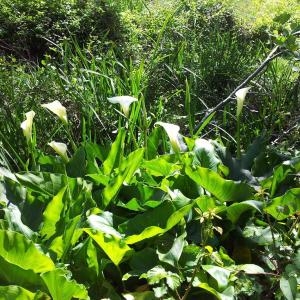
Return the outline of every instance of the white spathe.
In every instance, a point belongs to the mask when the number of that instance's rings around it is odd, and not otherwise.
[[[69,159],[67,155],[67,145],[64,143],[57,142],[53,141],[47,144],[62,158],[66,163]]]
[[[156,122],[155,125],[159,125],[159,126],[163,127],[167,134],[169,138],[173,151],[176,152],[184,151],[186,150],[186,146],[183,141],[180,134],[179,135],[180,128],[179,126],[174,124],[162,122]]]
[[[239,117],[242,111],[243,106],[246,95],[248,92],[250,88],[251,87],[247,87],[245,88],[239,89],[235,94],[237,98],[237,117]]]
[[[129,108],[132,103],[137,101],[139,100],[131,96],[117,96],[113,97],[107,98],[109,102],[113,103],[114,104],[120,104],[121,108],[121,109],[126,117],[128,118],[129,114]]]
[[[24,136],[25,136],[27,141],[29,142],[31,140],[32,136],[32,131],[33,119],[35,115],[35,113],[34,111],[30,111],[26,113],[25,112],[26,120],[21,123],[21,127],[23,131]]]
[[[53,113],[58,116],[63,123],[67,124],[68,122],[66,110],[66,108],[57,100],[54,101],[49,103],[43,104],[41,106],[49,110]]]

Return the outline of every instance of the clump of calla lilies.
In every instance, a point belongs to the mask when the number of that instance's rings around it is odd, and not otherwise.
[[[184,151],[186,151],[187,148],[179,132],[180,130],[180,126],[169,123],[161,122],[156,122],[155,125],[160,126],[165,130],[170,142],[172,152],[177,153]],[[55,100],[55,101],[48,103],[42,104],[41,106],[57,116],[65,127],[70,139],[73,149],[76,150],[76,147],[71,135],[69,128],[67,113],[66,109],[59,101]],[[117,96],[108,98],[108,101],[114,104],[119,104],[122,112],[126,118],[129,118],[130,109],[130,105],[134,102],[139,100],[131,96]],[[25,114],[26,118],[21,124],[21,128],[28,144],[32,146],[32,134],[33,120],[35,116],[35,112],[31,110]],[[62,158],[63,162],[68,162],[69,160],[67,153],[68,151],[67,146],[65,143],[54,141],[52,141],[47,144]]]
[[[71,136],[68,126],[68,121],[66,109],[59,101],[55,100],[56,101],[40,105],[44,108],[45,108],[57,116],[61,121],[64,125],[67,130],[67,133]],[[28,145],[32,146],[32,135],[33,119],[35,115],[35,111],[30,111],[25,114],[26,118],[26,120],[21,123],[21,128],[25,137],[27,141]],[[66,144],[54,141],[51,141],[48,145],[66,162],[69,160],[67,154],[67,146]],[[75,142],[74,144],[73,139],[70,139],[74,149],[75,148],[76,149]]]

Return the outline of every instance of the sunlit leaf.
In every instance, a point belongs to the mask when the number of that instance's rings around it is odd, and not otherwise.
[[[119,168],[119,172],[116,178],[109,184],[103,189],[103,203],[105,207],[115,198],[121,187],[124,183],[129,183],[140,164],[143,157],[144,151],[144,149],[138,149],[133,152],[130,153],[127,158],[123,160]]]
[[[90,299],[87,292],[86,288],[81,284],[79,284],[74,280],[69,279],[69,275],[64,269],[57,269],[40,274],[45,283],[50,293],[53,300],[70,300],[75,298],[78,299]]]
[[[53,197],[53,198],[48,204],[43,214],[43,225],[40,232],[47,239],[48,239],[56,233],[57,229],[57,225],[55,225],[59,222],[64,206],[63,197],[67,187],[65,187],[60,190],[58,194]]]
[[[228,201],[241,201],[249,199],[253,194],[253,189],[247,184],[224,179],[217,173],[213,171],[206,168],[197,167],[195,171],[189,166],[186,166],[185,170],[187,175],[197,183],[223,202]]]
[[[228,219],[231,220],[232,223],[236,223],[239,219],[242,214],[246,211],[251,210],[255,210],[259,212],[261,212],[262,206],[263,206],[262,202],[253,200],[249,200],[241,202],[238,203],[234,203],[228,207],[227,207],[226,211]]]
[[[104,233],[93,229],[85,228],[84,230],[101,248],[111,260],[115,265],[119,265],[124,258],[132,253],[132,249],[126,244],[124,240],[118,237],[111,234]]]
[[[189,212],[192,207],[192,204],[186,205],[178,209],[173,205],[171,201],[165,201],[160,205],[151,210],[149,210],[142,214],[138,215],[122,224],[119,227],[120,231],[126,235],[125,241],[129,244],[133,244],[143,240],[163,233],[169,230],[173,227]],[[164,216],[163,218],[160,216]]]
[[[0,230],[0,256],[8,262],[12,264],[16,265],[25,270],[31,270],[36,273],[39,273],[51,270],[55,268],[55,266],[52,260],[38,249],[33,242],[25,238],[22,234],[15,232],[10,231]]]
[[[271,214],[274,218],[278,220],[282,220],[287,218],[292,215],[298,212],[300,212],[300,188],[295,188],[287,191],[283,196],[277,197],[271,200],[271,204],[270,204],[264,209],[267,213]]]
[[[219,267],[214,265],[202,265],[201,267],[208,273],[217,281],[218,287],[221,290],[225,289],[228,284],[229,280],[229,277],[231,273],[230,271],[224,268]]]
[[[193,150],[195,154],[195,158],[194,163],[203,167],[216,171],[218,170],[218,166],[221,162],[220,158],[218,156],[212,143],[211,144],[208,140],[202,139],[196,139],[195,142],[195,146]]]
[[[121,160],[123,156],[123,151],[125,135],[125,128],[120,128],[117,137],[113,143],[107,157],[103,163],[103,169],[104,175],[110,175],[113,169],[117,167],[120,163]]]
[[[6,286],[0,286],[0,299],[11,300],[50,300],[49,296],[41,292],[34,293],[22,287],[14,285],[10,285]]]
[[[291,277],[287,278],[283,276],[280,279],[280,288],[284,296],[287,300],[296,300],[297,288],[297,281],[295,277]]]

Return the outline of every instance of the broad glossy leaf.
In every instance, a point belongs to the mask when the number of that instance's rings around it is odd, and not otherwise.
[[[46,272],[41,274],[41,276],[47,287],[53,300],[70,300],[74,298],[79,299],[89,299],[89,297],[86,288],[81,284],[79,284],[74,280],[69,279],[70,275],[64,270],[58,268],[51,271]]]
[[[253,200],[249,200],[241,202],[238,203],[234,203],[228,207],[226,211],[228,219],[233,223],[236,223],[244,212],[248,210],[256,210],[260,212],[261,212],[262,206],[263,206],[262,202]]]
[[[150,248],[151,247],[146,247],[140,251],[133,253],[133,254],[129,262],[129,264],[131,268],[134,272],[143,273],[155,267],[159,262],[157,255],[154,249]]]
[[[190,167],[186,166],[185,170],[187,175],[197,183],[204,188],[222,202],[233,201],[237,202],[249,199],[253,194],[253,189],[247,184],[224,179],[217,173],[213,171],[206,168],[197,167],[195,171]]]
[[[122,237],[120,233],[114,228],[113,223],[113,215],[111,212],[105,211],[99,215],[95,215],[93,214],[89,216],[88,215],[87,222],[88,226],[92,229],[100,231],[106,234],[110,234],[120,238]]]
[[[289,175],[300,171],[300,157],[287,161],[285,161],[276,167],[274,169],[272,176],[267,178],[267,179],[262,182],[262,186],[265,188],[269,188],[270,190],[270,197],[272,198],[276,193],[278,189],[282,184],[284,182],[287,180]]]
[[[291,277],[287,278],[283,276],[280,279],[280,288],[284,296],[287,300],[296,300],[297,288],[297,281],[295,277]]]
[[[20,173],[16,174],[16,176],[19,182],[26,187],[29,188],[34,191],[44,195],[53,196],[57,194],[62,187],[67,185],[67,179],[66,175],[43,172],[33,172],[29,173]]]
[[[44,285],[39,274],[34,272],[33,270],[26,270],[22,268],[17,265],[11,263],[6,260],[1,256],[0,257],[0,282],[4,285],[8,285],[12,284],[24,287],[25,288],[37,290],[35,289],[40,288]]]
[[[24,235],[26,238],[31,239],[34,237],[35,233],[27,226],[23,223],[21,217],[21,213],[18,207],[11,203],[4,209],[3,210],[5,214],[5,218],[3,218],[7,221],[8,225],[8,229],[12,231],[16,231]]]
[[[159,282],[164,279],[165,279],[167,283],[168,286],[173,290],[174,290],[180,286],[181,280],[180,276],[179,275],[166,270],[160,265],[158,265],[153,268],[146,273],[142,274],[139,278],[146,278],[150,285],[161,283]]]
[[[48,204],[43,214],[43,224],[40,232],[43,237],[44,235],[46,239],[48,239],[54,235],[57,231],[57,224],[60,220],[62,212],[64,208],[64,203],[63,198],[67,187],[63,187],[53,198]]]
[[[277,197],[271,200],[271,204],[267,206],[264,210],[278,220],[282,220],[287,218],[292,215],[298,212],[300,212],[300,188],[295,188],[287,191],[283,196]]]
[[[38,249],[33,242],[24,237],[22,234],[16,232],[0,230],[0,255],[3,259],[12,264],[16,265],[25,270],[31,270],[36,273],[39,273],[51,270],[55,268],[55,266],[52,260]]]
[[[65,224],[63,228],[60,228],[60,230],[63,229],[63,233],[60,235],[54,238],[49,247],[49,249],[50,249],[55,252],[58,257],[58,258],[62,258],[78,240],[82,234],[82,229],[78,228],[78,224],[80,224],[81,216],[79,215],[74,218],[70,220]]]
[[[70,177],[84,177],[84,176],[86,172],[86,156],[84,147],[79,147],[71,158],[66,166],[67,175]]]
[[[125,135],[125,128],[120,128],[116,139],[113,143],[111,147],[110,151],[106,159],[103,163],[103,169],[104,175],[110,175],[112,172],[114,168],[118,167],[123,156],[123,151]]]
[[[13,285],[10,285],[6,286],[0,286],[0,299],[11,300],[50,300],[49,296],[41,292],[34,293],[20,286]]]
[[[185,242],[186,233],[185,233],[180,236],[176,238],[175,239],[173,244],[169,251],[165,253],[160,253],[162,252],[157,251],[158,255],[160,261],[167,263],[175,267],[178,263],[180,257],[182,253]]]
[[[228,284],[229,282],[229,277],[231,273],[230,271],[224,268],[219,267],[214,265],[202,265],[201,267],[208,273],[217,281],[218,287],[220,290],[224,290]]]
[[[163,233],[169,230],[177,224],[191,209],[193,204],[186,205],[180,208],[176,209],[175,205],[170,201],[164,201],[161,205],[145,212],[119,225],[119,230],[126,235],[125,241],[129,244],[133,244],[143,240]]]
[[[220,293],[213,288],[211,287],[206,283],[202,283],[198,286],[201,288],[207,291],[213,295],[219,300],[230,300],[234,299],[234,288],[231,286],[230,286],[221,293]]]
[[[116,178],[108,185],[104,188],[103,193],[103,203],[105,208],[114,198],[115,198],[121,187],[124,183],[128,184],[131,180],[133,175],[136,171],[139,166],[142,159],[143,159],[144,149],[138,149],[135,151],[130,153],[128,157],[122,161],[121,165],[119,168],[119,172]]]
[[[84,231],[95,241],[111,260],[115,265],[119,265],[124,258],[129,256],[131,255],[133,250],[126,244],[124,240],[119,237],[115,236],[111,234],[104,233],[93,229],[85,228]]]
[[[147,172],[148,173],[154,176],[163,176],[165,177],[170,176],[175,172],[181,169],[181,166],[172,162],[168,162],[165,158],[164,156],[149,160],[151,161],[144,161],[142,165],[143,168],[146,168]]]
[[[265,273],[264,269],[257,265],[253,264],[242,264],[244,265],[239,265],[237,266],[237,270],[242,271],[243,271],[247,274],[263,274]]]
[[[194,163],[195,165],[199,165],[206,168],[216,171],[218,170],[218,166],[221,162],[221,161],[215,150],[214,145],[207,140],[203,139],[196,139],[195,142],[195,146],[193,150],[195,154],[195,158]]]

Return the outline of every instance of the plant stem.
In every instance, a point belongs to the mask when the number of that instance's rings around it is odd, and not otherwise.
[[[183,297],[180,298],[180,300],[186,300],[189,293],[192,287],[193,282],[199,269],[200,264],[202,260],[202,256],[200,256],[198,260],[192,275],[191,279],[187,288],[183,296]]]
[[[284,51],[281,51],[277,52],[279,48],[279,46],[275,46],[265,60],[261,63],[257,69],[252,73],[237,87],[230,93],[230,95],[220,102],[213,108],[212,109],[208,109],[205,115],[199,123],[195,128],[194,131],[197,132],[197,131],[201,126],[201,124],[205,122],[213,113],[217,111],[228,103],[235,99],[234,96],[237,91],[242,88],[246,85],[255,77],[260,73],[262,72],[264,68],[268,65],[268,63],[277,57],[284,53]]]

